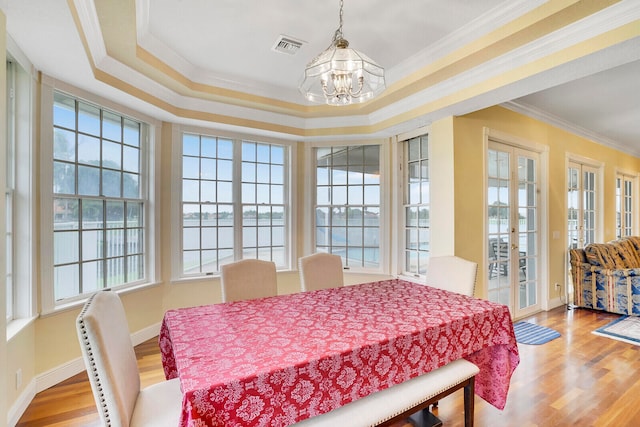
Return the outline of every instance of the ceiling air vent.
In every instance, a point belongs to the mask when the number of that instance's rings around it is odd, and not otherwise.
[[[304,42],[292,38],[284,35],[280,35],[271,49],[274,51],[291,55],[295,55],[302,46]]]

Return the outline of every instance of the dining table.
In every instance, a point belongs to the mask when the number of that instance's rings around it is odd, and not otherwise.
[[[214,426],[288,426],[310,417],[316,416],[436,369],[463,357],[480,368],[475,380],[475,394],[501,410],[506,404],[511,377],[520,360],[511,317],[508,306],[401,279],[391,279],[355,285],[249,300],[172,309],[165,312],[159,336],[159,346],[166,379],[179,377],[183,397],[180,427]]]

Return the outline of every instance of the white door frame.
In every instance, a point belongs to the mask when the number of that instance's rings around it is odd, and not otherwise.
[[[549,220],[548,199],[548,167],[549,147],[497,130],[484,127],[483,132],[483,178],[484,182],[483,201],[483,241],[484,265],[488,265],[489,260],[488,247],[486,240],[488,233],[487,225],[488,221],[486,207],[488,203],[486,190],[488,186],[487,157],[490,140],[522,149],[538,153],[539,157],[539,218],[540,223],[539,232],[539,251],[538,268],[540,309],[545,311],[553,308],[549,298],[548,239]],[[531,313],[524,311],[519,314],[519,317],[523,317]],[[485,299],[487,295],[488,287],[485,282]],[[482,279],[487,281],[487,275]]]

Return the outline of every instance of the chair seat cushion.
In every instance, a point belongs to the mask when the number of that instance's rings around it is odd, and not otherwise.
[[[371,394],[327,413],[307,419],[295,424],[296,427],[320,427],[347,426],[375,426],[409,410],[476,375],[480,371],[476,365],[463,359],[459,359],[435,370],[391,387]]]
[[[136,427],[144,426],[155,427],[175,427],[178,425],[182,407],[182,394],[179,379],[176,378],[171,380],[161,382],[145,388],[141,390],[138,396],[132,417],[130,427]]]

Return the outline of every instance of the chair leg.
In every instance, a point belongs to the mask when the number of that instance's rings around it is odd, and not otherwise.
[[[469,383],[469,384],[464,387],[464,405],[465,423],[465,427],[473,427],[474,423],[474,387],[475,377],[471,377]]]

